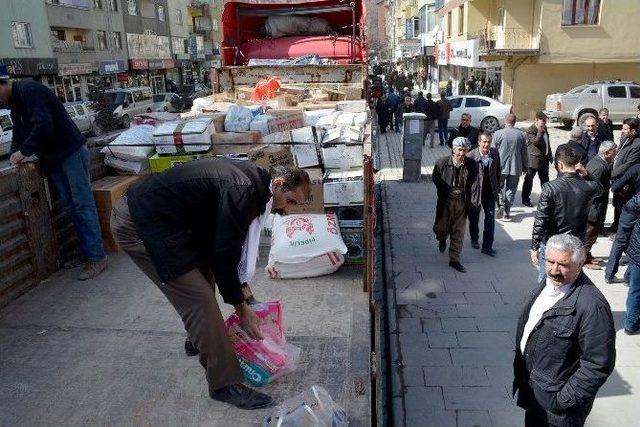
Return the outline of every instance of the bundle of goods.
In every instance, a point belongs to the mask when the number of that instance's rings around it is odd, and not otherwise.
[[[314,277],[333,273],[338,270],[344,262],[344,256],[348,251],[341,237],[340,230],[335,213],[329,212],[325,214],[293,215],[281,216],[276,214],[273,222],[271,247],[266,271],[272,279]]]
[[[112,167],[123,173],[130,174],[140,174],[146,172],[149,167],[148,157],[154,152],[153,134],[155,129],[152,125],[139,125],[131,128],[123,132],[115,139],[100,151],[105,154],[104,163]]]
[[[245,377],[253,386],[264,386],[281,376],[294,371],[300,354],[300,348],[287,343],[285,338],[282,320],[282,308],[280,302],[269,302],[251,305],[251,308],[260,320],[260,329],[265,339],[258,341],[251,339],[241,327],[239,317],[234,312],[225,322],[227,332]]]
[[[164,123],[155,129],[153,133],[153,140],[157,154],[174,154],[183,155],[189,153],[207,152],[212,146],[211,139],[215,131],[213,120],[211,117],[202,116],[189,120]]]

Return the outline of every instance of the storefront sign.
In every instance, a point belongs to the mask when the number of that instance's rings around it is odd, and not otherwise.
[[[8,73],[12,76],[22,76],[53,75],[58,75],[58,63],[56,58],[5,58],[0,59],[0,63],[6,65]]]
[[[447,65],[449,64],[450,56],[450,44],[448,43],[441,43],[436,46],[437,48],[436,52],[438,65]]]
[[[127,74],[125,73],[119,73],[116,75],[117,81],[124,83],[128,83],[128,78],[129,78]]]
[[[97,68],[94,63],[74,63],[70,64],[59,64],[59,76],[79,75],[86,74],[91,74],[97,71]]]
[[[110,74],[121,73],[127,71],[126,61],[122,60],[111,60],[109,61],[100,61],[98,64],[98,70],[100,75],[105,75]]]
[[[130,56],[135,58],[156,59],[171,58],[171,42],[169,37],[165,36],[160,36],[152,34],[147,34],[127,33],[127,42]]]
[[[163,60],[161,59],[149,59],[148,62],[148,68],[151,69],[161,69],[165,68],[164,65]]]
[[[489,68],[503,65],[501,61],[483,62],[479,60],[479,39],[472,39],[463,41],[439,44],[438,47],[438,65],[452,65],[473,68]]]
[[[403,57],[412,57],[421,55],[422,48],[420,39],[403,39],[399,41],[399,44]]]
[[[130,68],[134,70],[145,70],[149,68],[149,61],[145,59],[131,59],[130,62]]]

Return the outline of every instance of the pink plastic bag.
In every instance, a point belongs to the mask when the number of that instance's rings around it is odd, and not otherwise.
[[[239,318],[234,312],[225,322],[228,334],[244,375],[249,382],[256,386],[262,386],[287,373],[294,371],[301,349],[286,342],[282,325],[282,310],[279,302],[268,302],[253,305],[251,306],[261,321],[261,329],[264,339],[259,341],[251,339],[239,325]]]

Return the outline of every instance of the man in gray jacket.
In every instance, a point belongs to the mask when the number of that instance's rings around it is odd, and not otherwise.
[[[500,206],[496,215],[497,218],[504,218],[504,220],[510,220],[510,209],[514,201],[520,177],[524,173],[528,170],[528,157],[526,141],[524,132],[515,128],[516,118],[515,114],[508,114],[505,118],[505,128],[500,130],[496,131],[493,137],[493,145],[498,151],[501,164],[501,172],[499,198],[499,202]]]

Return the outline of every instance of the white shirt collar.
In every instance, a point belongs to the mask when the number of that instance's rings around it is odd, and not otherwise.
[[[551,297],[555,297],[566,294],[572,284],[566,284],[561,286],[557,286],[553,283],[549,277],[547,277],[545,286],[542,292],[547,296]]]

